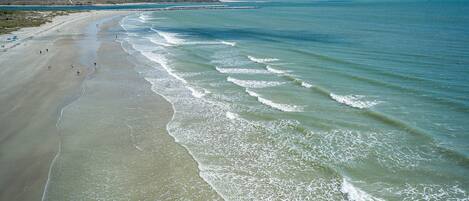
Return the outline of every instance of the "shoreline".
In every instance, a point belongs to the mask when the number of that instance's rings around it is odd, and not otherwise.
[[[164,195],[163,189],[173,196],[190,197],[197,199],[221,199],[214,191],[198,174],[199,170],[193,157],[167,133],[166,127],[174,112],[168,102],[150,89],[150,84],[136,73],[131,64],[125,61],[130,57],[114,39],[114,34],[122,31],[114,19],[130,11],[94,11],[86,13],[79,13],[64,17],[54,18],[53,22],[39,27],[18,30],[27,37],[0,54],[0,64],[10,67],[0,74],[2,87],[0,98],[0,125],[3,129],[0,133],[1,152],[7,154],[0,156],[0,183],[1,187],[0,200],[68,200],[78,198],[96,199],[97,193],[103,196],[118,196],[133,199],[153,198]],[[120,180],[105,185],[114,185],[114,187],[99,190],[102,182],[112,178]],[[127,193],[118,189],[129,181]],[[47,53],[38,54],[37,50],[48,47]],[[94,53],[98,66],[94,68],[92,62]],[[126,79],[126,85],[119,84],[116,80]],[[105,173],[101,171],[122,172],[117,175]],[[19,164],[19,161],[34,164],[38,165]],[[81,165],[90,163],[92,169]],[[115,114],[95,117],[104,113]],[[77,76],[74,70],[79,70],[81,74]],[[30,156],[32,152],[42,157]],[[25,67],[18,72],[20,65]],[[37,115],[27,114],[36,111]],[[96,95],[95,90],[103,92]],[[90,120],[90,114],[96,119]],[[114,189],[112,193],[107,191]]]
[[[77,70],[85,72],[89,69],[80,63],[76,56],[76,43],[83,39],[80,35],[81,29],[88,19],[109,15],[113,12],[104,12],[98,13],[90,12],[76,14],[66,17],[55,18],[53,22],[43,26],[19,30],[27,37],[0,53],[0,62],[3,69],[0,75],[1,88],[0,123],[2,129],[0,133],[0,147],[2,154],[0,158],[1,169],[0,174],[1,200],[37,200],[42,196],[43,188],[47,180],[51,160],[56,156],[58,142],[57,118],[62,108],[75,99],[79,93],[80,84],[83,80],[83,76],[76,76],[73,71]],[[75,69],[69,69],[71,64],[76,65]],[[40,49],[43,53],[39,54]]]

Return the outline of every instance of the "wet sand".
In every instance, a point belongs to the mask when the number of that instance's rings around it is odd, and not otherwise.
[[[220,198],[198,174],[197,164],[183,147],[179,145],[167,134],[166,125],[170,120],[173,112],[170,104],[161,97],[151,91],[149,84],[134,71],[134,67],[114,36],[122,31],[117,23],[120,16],[126,13],[100,11],[91,13],[73,23],[63,24],[37,35],[33,38],[0,54],[0,171],[0,200],[172,200],[177,199],[204,200],[216,200]],[[47,53],[39,54],[39,49],[50,49]],[[76,70],[81,71],[78,77]]]

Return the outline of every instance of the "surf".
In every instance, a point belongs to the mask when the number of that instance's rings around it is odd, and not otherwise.
[[[271,100],[264,98],[260,95],[259,94],[248,89],[244,90],[251,96],[257,98],[258,102],[259,102],[272,108],[285,112],[299,112],[303,111],[303,107],[294,105],[277,103]]]
[[[281,85],[285,84],[285,82],[275,81],[271,81],[253,80],[244,80],[238,79],[231,77],[227,77],[227,81],[231,82],[239,86],[246,88],[261,88],[272,87]]]

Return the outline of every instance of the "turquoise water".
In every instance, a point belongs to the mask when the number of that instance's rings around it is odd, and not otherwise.
[[[199,163],[200,174],[220,195],[229,200],[468,200],[469,180],[469,34],[469,3],[460,2],[288,2],[231,3],[231,5],[256,5],[260,9],[244,10],[206,10],[138,13],[127,16],[120,22],[126,32],[121,38],[123,48],[141,61],[136,70],[152,84],[153,90],[171,102],[176,112],[167,129],[177,142],[183,145]]]

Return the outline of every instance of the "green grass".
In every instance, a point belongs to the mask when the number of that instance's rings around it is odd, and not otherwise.
[[[67,15],[71,11],[50,11],[46,12],[34,11],[0,11],[0,34],[4,34],[12,32],[24,27],[35,27],[45,23],[49,22],[56,16],[63,15]]]

